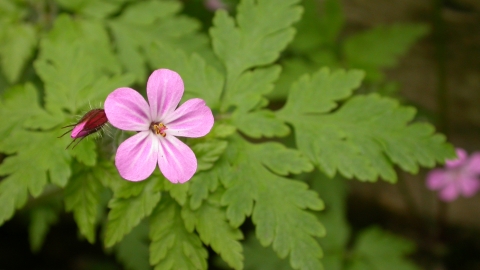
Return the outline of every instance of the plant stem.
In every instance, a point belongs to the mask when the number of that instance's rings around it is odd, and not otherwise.
[[[437,123],[439,131],[448,136],[449,131],[448,120],[447,83],[447,75],[446,66],[447,62],[446,49],[446,33],[445,22],[442,16],[442,9],[444,2],[443,0],[433,0],[434,5],[433,14],[433,31],[435,46],[435,54],[437,78],[437,89],[436,93],[438,121]],[[447,206],[444,202],[437,199],[438,201],[437,215],[436,220],[437,226],[436,237],[440,240],[442,240],[447,217]]]
[[[416,219],[416,217],[420,217],[420,213],[413,198],[409,190],[407,183],[406,183],[402,173],[398,172],[397,171],[398,179],[398,187],[401,193],[406,204],[407,208],[411,215],[413,215]]]
[[[442,12],[443,0],[434,0],[433,31],[435,46],[435,59],[436,63],[437,85],[436,97],[437,103],[437,110],[438,120],[437,124],[439,131],[447,135],[449,130],[448,121],[447,75],[446,66],[446,41],[445,34],[446,36],[445,22],[442,17]]]

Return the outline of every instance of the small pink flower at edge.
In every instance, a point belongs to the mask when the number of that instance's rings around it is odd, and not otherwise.
[[[439,196],[441,200],[449,202],[455,200],[460,195],[466,197],[470,197],[476,194],[480,189],[480,179],[478,178],[480,175],[480,152],[475,152],[469,158],[465,150],[458,148],[456,150],[458,158],[453,160],[447,160],[444,169],[435,169],[430,172],[427,177],[427,187],[432,190],[436,190],[440,191]]]
[[[221,0],[205,0],[204,3],[205,6],[208,10],[213,11],[217,10],[218,9],[227,9],[227,5]]]
[[[188,100],[177,108],[184,92],[184,85],[182,79],[176,72],[166,69],[160,69],[153,72],[150,76],[147,83],[147,92],[148,102],[136,91],[130,88],[119,88],[110,93],[105,102],[104,108],[110,123],[115,127],[123,130],[135,131],[139,133],[124,141],[117,150],[115,158],[115,164],[120,174],[124,179],[132,181],[140,181],[146,179],[152,174],[158,162],[161,171],[166,178],[173,183],[183,183],[189,180],[194,174],[197,168],[197,162],[194,152],[175,136],[196,138],[208,134],[213,126],[214,120],[212,112],[202,99],[195,98]]]

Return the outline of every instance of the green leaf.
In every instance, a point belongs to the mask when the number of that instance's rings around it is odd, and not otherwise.
[[[185,84],[185,92],[182,98],[183,101],[193,98],[202,98],[210,108],[219,108],[220,95],[224,85],[224,78],[216,69],[207,64],[205,60],[195,53],[189,56],[183,51],[175,48],[164,43],[156,43],[150,48],[149,59],[150,65],[155,68],[168,68],[174,70],[180,74]]]
[[[164,186],[164,190],[168,191],[171,197],[176,200],[179,205],[183,206],[186,202],[190,183],[189,182],[181,184],[176,184],[172,183],[167,180],[165,180]]]
[[[148,235],[149,230],[147,222],[141,222],[139,225],[132,229],[132,231],[123,238],[122,241],[115,245],[114,249],[117,260],[119,260],[127,270],[147,270],[151,269],[148,256],[149,252],[149,248]]]
[[[0,152],[11,154],[0,165],[0,175],[7,175],[0,185],[0,201],[3,206],[0,212],[0,224],[12,217],[15,210],[24,205],[29,191],[33,197],[39,196],[47,183],[48,175],[51,182],[59,186],[65,186],[70,175],[70,162],[71,158],[57,138],[57,131],[41,132],[22,129],[30,126],[26,124],[33,115],[45,115],[44,111],[39,107],[36,89],[30,83],[23,86],[17,86],[6,91],[0,100],[0,117],[3,121],[0,127]],[[38,117],[38,126],[43,126],[44,122]]]
[[[323,171],[331,177],[338,171],[347,178],[355,177],[361,180],[375,181],[379,177],[391,182],[396,182],[396,175],[392,163],[399,165],[403,169],[412,173],[417,173],[419,165],[430,167],[434,166],[435,161],[442,162],[446,159],[454,156],[454,148],[445,142],[445,137],[434,133],[434,129],[431,125],[424,123],[411,123],[416,111],[412,108],[400,106],[396,101],[374,95],[353,97],[333,113],[324,114],[337,106],[336,101],[342,98],[346,98],[359,83],[362,74],[354,71],[348,72],[339,71],[331,73],[324,69],[313,75],[311,80],[307,77],[303,77],[300,81],[292,86],[292,91],[286,105],[278,114],[282,118],[294,126],[297,144],[300,150]],[[320,84],[319,78],[323,78],[324,83]],[[317,101],[316,106],[311,100]]]
[[[264,152],[265,153],[261,153],[263,158],[262,163],[269,169],[273,172],[279,175],[287,175],[290,173],[299,174],[303,172],[311,172],[314,168],[308,159],[302,155],[302,153],[297,150],[287,148],[281,144],[277,143],[265,143],[261,145]]]
[[[103,101],[110,92],[116,88],[133,83],[133,77],[119,74],[119,67],[110,50],[106,32],[100,25],[82,21],[75,22],[67,16],[60,16],[55,22],[54,29],[41,43],[40,57],[36,60],[34,65],[37,73],[45,84],[46,100],[46,107],[51,111],[57,108],[64,108],[74,114],[86,109],[89,103],[98,104]],[[115,74],[112,78],[109,74]],[[77,67],[72,70],[72,66]]]
[[[138,225],[143,218],[150,215],[160,200],[160,194],[158,186],[159,178],[151,178],[143,181],[147,183],[143,187],[142,191],[138,195],[127,198],[117,197],[112,198],[108,205],[111,210],[108,215],[108,222],[106,226],[105,241],[105,246],[110,247],[118,242],[136,226]]]
[[[179,47],[189,52],[202,51],[207,43],[206,37],[194,34],[200,27],[199,23],[189,18],[177,15],[181,8],[180,1],[161,1],[151,0],[138,2],[128,5],[119,17],[109,21],[108,25],[112,31],[113,36],[117,45],[118,55],[125,70],[134,74],[136,82],[143,83],[147,78],[147,72],[146,61],[151,57],[147,53],[151,51],[151,45],[157,42],[170,44],[174,47]],[[197,64],[202,64],[196,59]],[[195,90],[196,91],[203,91],[201,89]]]
[[[245,269],[256,270],[292,270],[292,268],[289,264],[287,260],[279,258],[271,248],[263,247],[257,239],[256,239],[252,233],[246,240],[243,244],[245,257]]]
[[[234,134],[236,130],[235,126],[229,125],[230,124],[220,123],[216,122],[213,127],[209,134],[206,136],[210,136],[214,138],[219,138],[223,139],[228,137]]]
[[[114,197],[117,198],[127,198],[139,196],[143,191],[147,185],[148,181],[131,182],[124,179],[119,176],[118,173],[115,167],[115,171],[114,174],[118,176],[111,180],[115,181],[114,185],[110,185],[114,193]],[[112,170],[113,172],[113,167]]]
[[[176,202],[167,196],[164,196],[161,202],[156,208],[150,217],[150,237],[151,241],[150,250],[150,261],[151,265],[155,265],[155,270],[186,269],[207,269],[207,264],[206,259],[208,255],[207,250],[203,247],[202,243],[197,235],[186,230],[185,225],[180,213],[181,209]]]
[[[272,245],[279,257],[284,258],[290,254],[290,264],[296,269],[322,269],[320,261],[322,251],[314,237],[324,236],[325,232],[323,227],[314,216],[305,209],[322,210],[323,204],[315,192],[308,190],[308,186],[301,182],[287,179],[272,173],[266,166],[279,170],[277,165],[283,160],[282,156],[268,154],[271,144],[252,144],[235,135],[229,143],[226,154],[232,167],[228,178],[222,178],[222,182],[226,186],[227,190],[222,198],[222,204],[227,205],[227,218],[233,226],[238,226],[244,222],[246,216],[251,215],[256,228],[256,235],[263,246]],[[278,159],[274,161],[265,162],[267,158]],[[292,168],[288,164],[286,168]]]
[[[232,105],[242,112],[247,112],[258,107],[261,102],[262,102],[263,96],[267,94],[273,90],[274,86],[273,84],[279,76],[281,69],[279,66],[275,65],[267,68],[258,68],[252,71],[245,72],[241,75],[233,86],[231,86],[225,94],[225,99],[220,110],[227,111]]]
[[[0,202],[2,206],[0,209],[0,225],[11,218],[14,214],[15,210],[20,208],[26,203],[28,194],[28,184],[27,179],[24,178],[24,175],[15,174],[4,179],[0,183]]]
[[[33,85],[29,83],[13,87],[4,92],[2,96],[0,96],[0,119],[2,119],[2,123],[0,126],[0,138],[4,139],[8,138],[10,134],[23,127],[28,119],[36,115],[45,113],[44,112],[39,105],[39,99],[37,91]],[[0,145],[4,145],[3,144],[0,140]],[[61,122],[61,121],[54,124],[58,124]]]
[[[51,225],[55,224],[58,220],[58,210],[51,206],[47,205],[42,206],[33,208],[30,213],[29,235],[29,239],[32,252],[36,253],[36,252],[40,251]]]
[[[103,186],[99,180],[103,175],[103,171],[101,167],[93,167],[80,170],[74,174],[65,189],[65,205],[66,211],[71,211],[82,235],[91,243],[95,243],[95,232],[99,207]]]
[[[193,150],[197,159],[197,172],[208,170],[212,168],[214,164],[223,153],[226,148],[228,143],[223,140],[206,140],[206,141],[198,143],[192,146],[192,150]]]
[[[284,121],[276,117],[275,113],[269,110],[261,110],[248,113],[242,112],[237,112],[233,114],[232,119],[232,123],[234,123],[240,131],[253,138],[269,137],[282,137],[287,135],[291,132],[289,128],[284,122]]]
[[[76,160],[88,166],[95,166],[97,157],[96,146],[95,142],[90,138],[91,136],[84,140],[75,147],[75,148],[70,150],[71,155],[76,158]]]
[[[35,197],[40,195],[47,181],[47,171],[51,182],[61,187],[65,186],[71,174],[70,165],[71,156],[65,151],[64,145],[60,144],[57,138],[57,131],[41,132],[22,130],[17,130],[7,138],[3,140],[0,146],[0,152],[13,153],[17,154],[6,158],[0,166],[0,175],[9,175],[8,177],[16,176],[25,180],[28,185],[30,193]]]
[[[342,10],[341,1],[337,0],[326,0],[321,2],[322,4],[321,12],[319,12],[319,2],[314,0],[304,0],[302,3],[305,11],[300,22],[296,25],[297,33],[294,40],[290,45],[290,48],[297,53],[303,54],[308,51],[317,50],[323,45],[329,45],[330,49],[334,45],[340,31],[344,24],[344,16]]]
[[[0,1],[0,18],[5,19],[9,21],[19,21],[21,20],[28,15],[28,10],[26,6],[27,5],[21,5],[25,3],[18,3],[21,1],[1,0]]]
[[[399,57],[406,53],[414,43],[428,32],[428,27],[420,24],[395,24],[390,26],[379,26],[373,29],[351,36],[345,41],[343,50],[345,59],[350,67],[366,70],[368,80],[378,81],[383,77],[379,69],[391,67],[395,66]]]
[[[210,34],[212,38],[213,47],[216,54],[223,62],[225,66],[227,75],[227,82],[229,87],[233,85],[242,72],[253,67],[271,64],[278,58],[280,53],[293,38],[295,30],[291,26],[294,22],[299,20],[302,12],[301,8],[295,4],[299,2],[298,0],[287,0],[283,1],[269,0],[253,1],[255,0],[244,0],[237,7],[237,16],[235,20],[228,15],[226,11],[222,10],[217,11],[213,20],[214,27],[210,29]]]
[[[282,117],[291,121],[297,120],[302,121],[298,117],[310,114],[327,112],[337,107],[337,102],[352,95],[353,90],[359,87],[364,74],[362,71],[356,70],[347,71],[339,70],[332,72],[327,68],[323,68],[312,75],[305,75],[292,85],[286,104],[278,113]]]
[[[344,252],[350,238],[350,230],[346,215],[347,187],[346,180],[338,176],[333,179],[329,178],[325,175],[318,172],[313,175],[314,179],[312,186],[312,188],[318,192],[325,204],[325,210],[317,213],[317,216],[322,223],[326,227],[327,234],[324,238],[318,239],[325,252],[325,258],[327,258],[331,255]]]
[[[206,203],[204,203],[197,209],[193,211],[190,208],[186,207],[182,209],[182,217],[184,218],[187,230],[192,231],[195,229],[198,232],[203,243],[210,245],[215,252],[221,256],[223,260],[229,264],[229,266],[235,269],[243,269],[243,262],[242,245],[237,241],[243,239],[243,233],[237,228],[233,228],[226,219],[225,210],[220,206],[220,202],[209,198]],[[223,193],[222,191],[219,195]]]
[[[13,23],[8,25],[2,25],[3,30],[0,30],[0,61],[3,72],[10,83],[14,83],[17,82],[24,68],[31,57],[37,45],[37,34],[33,25]]]
[[[391,234],[376,227],[371,227],[371,228],[364,230],[358,237],[355,243],[352,256],[353,260],[347,268],[348,270],[379,269],[406,270],[416,270],[420,268],[405,258],[405,255],[413,252],[415,248],[414,244],[410,241]]]
[[[215,167],[210,170],[202,172],[196,173],[190,181],[189,195],[190,195],[189,203],[190,209],[194,210],[198,209],[201,205],[203,201],[207,198],[210,192],[214,192],[217,188],[219,183],[218,176],[218,171],[220,166],[225,166],[225,162],[221,162],[222,165],[217,164]]]
[[[98,19],[104,18],[113,13],[118,11],[121,7],[123,3],[121,2],[127,2],[128,0],[119,1],[111,0],[105,0],[101,1],[93,0],[56,0],[56,2],[60,4],[60,6],[67,9],[83,15],[89,16],[95,18],[100,18]]]
[[[307,73],[312,73],[318,70],[318,65],[313,64],[309,61],[297,57],[295,58],[287,59],[282,61],[282,72],[280,76],[275,85],[275,89],[266,96],[270,99],[277,100],[286,100],[290,90],[292,84],[296,81],[303,75]]]

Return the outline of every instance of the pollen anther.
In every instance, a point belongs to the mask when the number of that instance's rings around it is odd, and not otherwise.
[[[151,129],[154,133],[158,135],[159,134],[164,137],[166,136],[165,130],[167,130],[167,127],[162,123],[152,123],[151,125]]]

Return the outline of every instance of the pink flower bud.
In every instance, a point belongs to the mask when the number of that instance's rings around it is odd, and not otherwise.
[[[60,136],[59,138],[70,132],[71,132],[71,136],[74,140],[68,145],[66,149],[73,143],[76,139],[81,138],[80,140],[72,149],[82,140],[89,135],[94,133],[100,130],[108,121],[104,109],[93,109],[88,112],[75,124],[62,127],[63,128],[74,127],[68,131]]]

